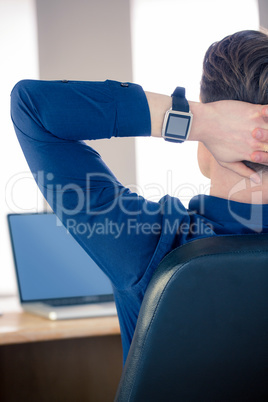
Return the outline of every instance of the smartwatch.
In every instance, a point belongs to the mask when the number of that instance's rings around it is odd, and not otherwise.
[[[172,108],[167,111],[164,119],[162,131],[162,137],[167,141],[179,143],[186,141],[189,135],[193,118],[193,115],[189,109],[189,104],[185,97],[185,88],[177,87],[171,96],[172,96]]]

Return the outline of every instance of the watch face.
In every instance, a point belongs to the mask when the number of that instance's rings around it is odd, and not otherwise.
[[[187,115],[186,116],[182,115],[175,114],[171,113],[169,113],[168,121],[167,122],[165,135],[169,137],[173,137],[177,139],[182,139],[182,140],[186,138],[190,123],[191,119],[191,117]]]

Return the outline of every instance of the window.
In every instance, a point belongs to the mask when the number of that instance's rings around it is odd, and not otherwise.
[[[210,0],[132,0],[131,6],[132,12],[133,70],[134,81],[142,85],[145,90],[170,95],[177,85],[185,87],[187,98],[193,101],[199,101],[199,84],[201,76],[203,58],[206,50],[211,43],[239,30],[259,28],[258,4],[257,0],[226,0],[222,2]],[[182,145],[168,143],[158,139],[138,138],[136,144],[138,189],[143,195],[156,201],[166,193],[179,197],[186,206],[190,198],[199,193],[207,193],[209,188],[209,182],[199,171],[196,159],[197,144],[191,143],[186,143]]]

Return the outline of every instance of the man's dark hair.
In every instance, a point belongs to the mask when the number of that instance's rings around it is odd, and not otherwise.
[[[268,35],[263,32],[251,30],[246,30],[228,36],[218,42],[213,43],[207,51],[204,58],[200,94],[201,101],[205,103],[222,100],[236,100],[248,102],[256,104],[268,104]],[[256,163],[244,161],[246,165],[256,171],[263,170],[268,172],[268,167]]]

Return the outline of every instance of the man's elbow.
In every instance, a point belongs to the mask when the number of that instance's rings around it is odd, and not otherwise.
[[[40,96],[40,89],[38,80],[32,80],[26,79],[18,82],[14,87],[11,92],[11,118],[18,138],[22,136],[25,138],[25,136],[31,138],[35,140],[42,140],[39,131],[43,132],[43,127],[40,118],[38,110],[38,99]]]
[[[30,116],[33,117],[34,110],[34,106],[32,100],[32,94],[35,88],[35,80],[26,80],[26,79],[18,82],[13,88],[11,92],[11,118],[15,126],[23,132],[23,127],[26,118]]]

